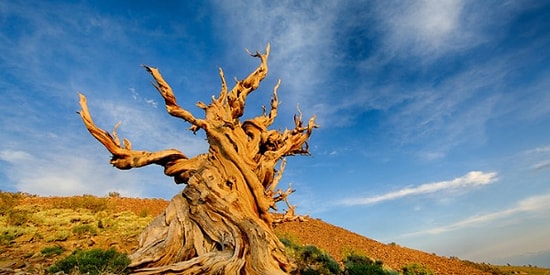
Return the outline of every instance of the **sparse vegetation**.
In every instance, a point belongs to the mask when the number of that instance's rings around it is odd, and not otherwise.
[[[294,258],[298,266],[297,274],[341,274],[340,267],[336,261],[325,252],[314,246],[310,245],[303,246],[298,244],[287,238],[281,238],[281,241],[285,246],[289,255]]]
[[[550,269],[546,268],[543,268],[535,266],[513,266],[507,265],[509,266],[496,266],[496,268],[498,268],[501,273],[498,274],[520,274],[539,275],[546,275],[550,274]]]
[[[350,275],[359,275],[366,274],[379,275],[383,275],[398,274],[391,270],[385,269],[382,261],[377,261],[365,256],[352,253],[346,256],[344,260],[345,274]]]
[[[6,214],[7,218],[6,221],[7,225],[12,226],[19,226],[23,225],[28,221],[30,220],[30,214],[28,211],[19,209],[9,209]]]
[[[508,274],[500,269],[496,266],[484,263],[477,263],[465,260],[460,260],[462,262],[467,265],[474,267],[477,269],[490,273],[494,275],[504,275]],[[455,257],[456,260],[458,260],[458,259],[459,258]]]
[[[91,225],[89,224],[84,224],[82,225],[77,225],[73,227],[72,232],[77,235],[84,235],[86,234],[95,235],[93,236],[97,235],[97,229]]]
[[[130,260],[126,254],[118,252],[112,248],[107,250],[93,249],[85,251],[81,250],[75,250],[72,254],[57,262],[47,270],[52,273],[63,271],[67,274],[72,274],[76,270],[83,274],[97,275],[106,273],[111,274],[128,274],[127,268],[130,263]]]
[[[74,209],[72,210],[81,209],[89,209],[92,213],[96,213],[105,210],[109,208],[108,202],[109,202],[107,198],[102,198],[91,195],[84,195],[82,196],[77,196],[69,197],[65,199],[56,201],[54,207],[54,208],[67,209]]]
[[[4,216],[16,206],[17,206],[19,200],[22,198],[23,194],[21,193],[16,193],[4,192],[0,190],[0,216]]]
[[[120,197],[120,193],[118,192],[110,192],[109,191],[108,196],[114,198],[118,198]]]
[[[426,267],[420,264],[416,263],[411,263],[402,268],[403,274],[404,275],[434,275],[435,273],[433,271]]]
[[[52,246],[46,247],[40,250],[40,251],[45,257],[49,257],[53,255],[58,255],[62,254],[65,250],[64,248],[58,245],[56,245]]]
[[[9,245],[17,238],[22,236],[26,234],[32,234],[33,230],[29,228],[27,228],[16,226],[0,226],[0,245]]]
[[[70,236],[70,232],[67,230],[58,230],[60,231],[56,231],[53,235],[52,233],[49,237],[46,237],[46,241],[48,242],[61,241],[66,241]]]
[[[306,245],[304,246],[297,244],[286,238],[281,238],[281,242],[285,245],[287,251],[295,260],[298,266],[297,274],[334,274],[357,275],[363,275],[367,274],[378,275],[389,275],[398,274],[397,272],[383,266],[383,262],[370,259],[369,257],[350,252],[344,260],[344,269],[327,253],[312,245]]]
[[[107,208],[98,212],[85,208],[54,208],[60,206],[59,201],[72,202],[67,198],[41,198],[21,193],[13,194],[0,192],[0,200],[9,202],[12,198],[17,202],[7,209],[0,205],[0,209],[5,209],[0,216],[0,263],[5,264],[15,259],[14,263],[26,264],[23,270],[29,274],[42,274],[57,261],[76,253],[65,249],[107,249],[112,247],[121,252],[129,252],[135,249],[139,235],[153,217],[159,213],[166,206],[162,200],[141,200],[137,203],[129,198],[108,198]],[[278,231],[278,236],[300,269],[301,274],[397,274],[379,261],[377,262],[368,256],[365,251],[353,245],[338,249],[334,255],[328,253],[324,246],[301,245],[302,241],[310,243],[305,236],[293,231]],[[496,275],[511,274],[530,274],[537,275],[550,274],[550,270],[542,268],[510,266],[504,267],[466,261],[454,257],[449,260],[464,266],[465,270],[470,267]],[[414,259],[415,263],[404,266],[391,266],[395,269],[399,269],[404,274],[435,274],[422,262]],[[23,214],[25,222],[18,222],[12,217],[10,223],[19,225],[8,225],[9,212],[14,210],[19,214]],[[399,245],[390,243],[391,251],[402,249]],[[142,209],[147,209],[148,216],[144,217]],[[361,273],[368,269],[372,269],[374,273]],[[391,261],[383,262],[390,266]],[[347,265],[343,264],[347,258]],[[83,197],[77,197],[75,201]]]

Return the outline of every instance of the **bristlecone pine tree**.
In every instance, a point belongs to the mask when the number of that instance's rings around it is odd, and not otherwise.
[[[287,196],[294,191],[290,188],[285,191],[277,189],[284,168],[286,156],[309,154],[307,141],[316,125],[313,117],[304,125],[300,114],[294,117],[295,129],[280,131],[268,129],[277,116],[278,104],[277,89],[280,82],[274,87],[270,110],[257,117],[241,121],[247,96],[257,88],[268,72],[267,62],[270,48],[268,44],[264,54],[257,52],[251,55],[260,59],[261,63],[256,70],[243,80],[237,81],[232,89],[228,90],[223,71],[219,71],[221,79],[221,93],[208,105],[198,101],[197,106],[206,112],[204,118],[198,118],[178,105],[172,90],[156,68],[144,66],[154,79],[153,84],[163,98],[169,114],[189,122],[194,133],[201,129],[205,132],[209,146],[208,152],[189,158],[177,149],[171,149],[155,152],[133,150],[130,141],[126,139],[121,143],[116,133],[116,127],[111,134],[95,125],[89,112],[85,96],[80,94],[81,117],[87,129],[112,155],[111,164],[120,169],[129,169],[154,164],[163,166],[166,175],[174,178],[175,182],[186,184],[182,192],[173,197],[164,213],[155,218],[140,236],[138,249],[132,254],[130,268],[137,274],[283,274],[292,272],[295,266],[285,253],[284,247],[272,230],[274,224],[297,218],[294,214],[294,207],[288,203]],[[285,201],[289,207],[285,214],[276,214],[276,202]]]

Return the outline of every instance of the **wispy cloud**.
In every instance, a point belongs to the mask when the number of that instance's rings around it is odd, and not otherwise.
[[[228,43],[233,47],[264,49],[266,43],[271,42],[272,52],[270,63],[270,75],[282,79],[282,84],[279,95],[282,100],[281,110],[288,114],[296,111],[296,104],[299,104],[306,117],[315,112],[321,122],[327,118],[326,109],[320,109],[326,92],[320,90],[330,77],[337,56],[334,51],[337,47],[337,41],[334,37],[338,28],[336,24],[341,3],[333,1],[327,1],[322,3],[285,1],[272,4],[261,2],[239,1],[217,1],[216,8],[231,24],[225,24],[224,21],[219,21],[218,29]]]
[[[359,205],[370,205],[386,201],[399,199],[405,197],[432,193],[437,192],[462,189],[467,188],[472,188],[477,186],[486,185],[497,181],[497,172],[491,172],[471,171],[465,175],[451,180],[424,184],[414,187],[409,187],[384,194],[370,197],[345,199],[341,203],[344,205],[352,206]]]
[[[550,167],[550,160],[546,160],[548,161],[544,161],[534,164],[532,167],[533,170],[539,170],[543,169],[548,168]]]
[[[550,166],[550,146],[541,146],[526,150],[521,153],[521,156],[531,163],[534,163],[529,167],[533,170],[537,171],[549,168]]]
[[[457,230],[499,220],[500,220],[519,214],[542,212],[550,210],[550,194],[546,194],[542,195],[529,197],[518,202],[515,207],[510,208],[490,213],[472,216],[460,221],[451,224],[430,229],[422,231],[405,234],[401,236],[403,237],[419,235],[436,234]]]
[[[464,1],[457,0],[441,1],[423,0],[423,1],[392,3],[396,5],[384,5],[384,7],[379,7],[381,27],[386,30],[386,38],[385,49],[389,51],[426,56],[431,55],[430,58],[434,55],[439,55],[458,48],[470,47],[475,43],[473,37],[475,30],[468,31],[466,22],[462,13],[465,5]]]
[[[45,153],[37,154],[20,150],[1,150],[0,155],[0,161],[4,162],[5,173],[14,186],[16,190],[43,195],[54,195],[61,196],[66,195],[85,194],[104,195],[111,191],[117,191],[126,196],[138,196],[143,195],[141,187],[135,184],[138,180],[135,174],[128,174],[116,173],[113,168],[111,172],[105,168],[108,166],[107,161],[101,163],[92,155],[73,155],[69,149],[55,154]]]
[[[537,154],[546,153],[550,153],[550,146],[540,146],[542,147],[538,147],[531,149],[527,150],[523,153],[528,154]]]

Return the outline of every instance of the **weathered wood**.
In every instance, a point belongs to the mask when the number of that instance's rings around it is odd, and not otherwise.
[[[120,169],[128,169],[153,164],[163,165],[165,174],[174,178],[175,182],[187,184],[184,190],[173,198],[164,213],[156,218],[144,231],[140,237],[138,249],[131,255],[131,268],[137,274],[283,274],[294,270],[294,265],[285,254],[284,247],[273,232],[272,223],[296,219],[293,207],[286,198],[294,191],[290,188],[284,192],[276,189],[284,169],[286,156],[309,154],[307,141],[316,125],[313,117],[303,126],[301,115],[295,116],[295,128],[281,132],[268,129],[276,117],[279,103],[277,95],[278,82],[274,89],[269,112],[265,110],[262,115],[241,122],[247,96],[257,88],[268,72],[267,62],[270,49],[268,45],[264,54],[257,52],[251,55],[260,59],[259,67],[243,80],[237,81],[234,87],[228,91],[223,70],[219,71],[222,84],[219,97],[213,97],[210,105],[200,102],[196,105],[205,111],[205,117],[200,120],[178,105],[172,89],[156,68],[144,66],[154,79],[154,85],[164,100],[168,113],[189,123],[193,132],[204,130],[210,147],[208,152],[189,158],[179,151],[174,149],[153,152],[133,150],[130,141],[126,139],[121,143],[116,133],[117,125],[111,134],[95,125],[89,112],[85,96],[80,93],[81,117],[87,129],[112,155],[111,164]],[[271,212],[279,201],[285,201],[289,210],[284,215]],[[275,168],[279,162],[279,171]]]

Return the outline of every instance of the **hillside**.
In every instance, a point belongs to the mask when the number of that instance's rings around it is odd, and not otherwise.
[[[0,193],[0,274],[45,274],[46,268],[75,249],[102,248],[114,247],[118,250],[129,253],[136,247],[139,234],[151,219],[163,211],[168,202],[160,199],[148,199],[120,198],[117,193],[105,198],[90,196],[62,197],[40,197],[22,194]],[[423,265],[439,274],[491,274],[478,269],[472,264],[455,258],[451,259],[393,244],[384,244],[316,219],[311,218],[303,222],[291,222],[278,225],[275,229],[278,235],[292,240],[303,245],[315,245],[328,253],[336,260],[341,262],[344,253],[353,251],[381,261],[392,269],[399,270],[407,264],[415,263]],[[495,272],[499,270],[491,266]]]

